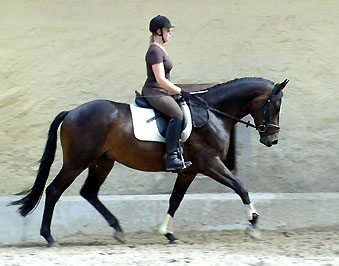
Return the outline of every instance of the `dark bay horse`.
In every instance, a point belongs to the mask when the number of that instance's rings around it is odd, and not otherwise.
[[[57,129],[62,122],[60,135],[63,152],[63,166],[59,173],[47,188],[45,204],[40,234],[45,238],[50,246],[55,244],[50,229],[54,208],[61,195],[71,184],[79,174],[88,168],[88,176],[80,192],[81,196],[90,202],[103,216],[115,231],[115,236],[120,242],[124,240],[122,229],[117,219],[99,200],[97,196],[100,187],[113,167],[115,161],[137,170],[154,172],[165,171],[165,144],[159,142],[139,141],[134,137],[132,119],[129,105],[105,100],[96,100],[82,105],[70,111],[64,111],[56,116],[50,127],[46,146],[40,164],[35,182],[33,186],[25,197],[11,204],[22,205],[18,208],[21,215],[25,216],[33,210],[38,204],[44,189],[55,154],[57,143]],[[282,100],[282,91],[289,80],[276,84],[268,80],[257,78],[242,78],[213,86],[200,94],[209,110],[209,120],[207,124],[199,128],[194,128],[188,140],[183,144],[185,160],[193,162],[191,166],[178,174],[169,202],[169,209],[159,232],[166,236],[173,243],[176,239],[172,232],[173,218],[187,190],[197,174],[201,173],[234,190],[240,197],[247,210],[248,218],[253,228],[257,227],[258,215],[242,182],[225,166],[230,143],[230,133],[237,122],[243,117],[249,114],[254,118],[254,124],[246,123],[258,130],[260,137],[260,142],[269,147],[278,143],[280,105]]]

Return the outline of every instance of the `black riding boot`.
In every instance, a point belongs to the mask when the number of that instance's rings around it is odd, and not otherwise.
[[[173,117],[170,121],[167,128],[166,137],[166,170],[171,171],[179,170],[184,168],[187,167],[193,163],[189,162],[185,162],[185,164],[180,158],[179,160],[178,146],[179,138],[181,130],[182,124],[182,120],[181,120],[177,117]]]

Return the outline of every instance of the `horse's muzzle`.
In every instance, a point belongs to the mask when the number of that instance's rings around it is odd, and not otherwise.
[[[273,145],[277,145],[278,143],[278,138],[277,134],[273,134],[275,135],[270,135],[261,137],[260,140],[261,143],[268,147],[271,147]]]

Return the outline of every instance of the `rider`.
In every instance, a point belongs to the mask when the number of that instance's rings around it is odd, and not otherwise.
[[[166,133],[166,170],[171,171],[179,170],[192,164],[189,162],[183,162],[179,159],[178,146],[183,119],[183,114],[180,107],[171,95],[175,94],[182,95],[186,100],[189,96],[189,92],[183,90],[179,87],[173,84],[170,80],[170,72],[173,66],[173,64],[168,55],[163,45],[168,42],[172,34],[171,29],[173,27],[167,17],[158,15],[151,20],[149,25],[149,29],[152,33],[148,50],[145,57],[147,73],[147,78],[142,91],[143,96],[146,96],[146,99],[152,107],[170,118]]]

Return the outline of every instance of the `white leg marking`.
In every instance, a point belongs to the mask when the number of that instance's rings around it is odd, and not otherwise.
[[[173,234],[173,219],[168,213],[165,217],[165,218],[159,229],[159,233],[163,235],[169,234],[167,233]]]
[[[257,211],[255,209],[252,203],[248,204],[245,204],[245,206],[244,204],[248,218],[248,220],[252,220],[252,214],[255,213],[259,215]]]

